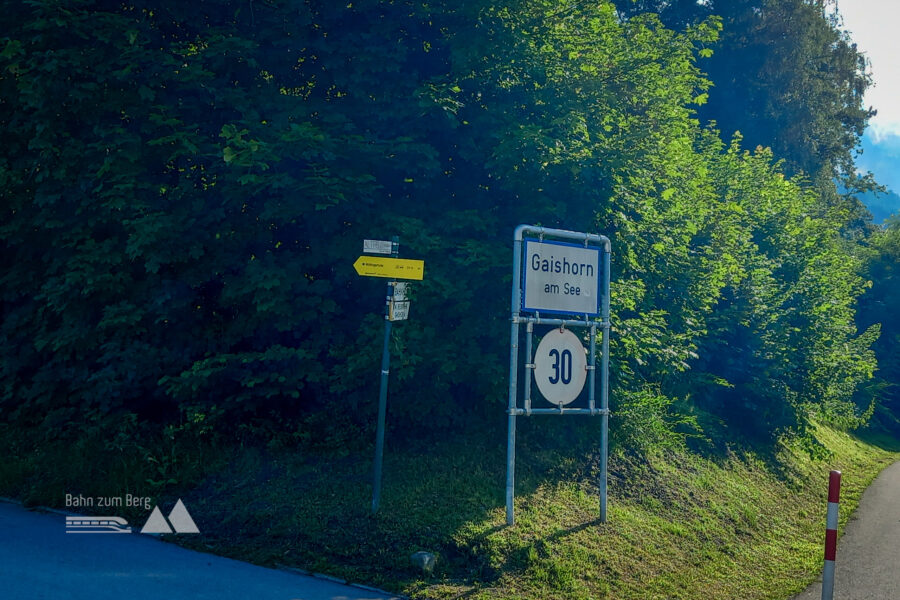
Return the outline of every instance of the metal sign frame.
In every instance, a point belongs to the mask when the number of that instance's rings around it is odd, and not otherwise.
[[[513,276],[511,306],[510,369],[508,407],[508,420],[506,498],[507,525],[514,525],[515,443],[517,417],[536,415],[581,415],[601,417],[601,460],[598,486],[600,491],[600,522],[607,522],[607,484],[609,404],[608,383],[610,315],[610,241],[606,236],[520,224],[514,231]],[[543,242],[545,237],[577,243],[586,248],[599,247],[602,259],[602,282],[599,297],[600,304],[599,321],[593,314],[571,315],[567,318],[543,317],[539,309],[523,309],[524,242],[526,234]],[[590,345],[587,385],[588,389],[588,408],[531,408],[534,363],[533,362],[532,347],[534,325],[551,325],[561,327],[583,327],[589,329]],[[527,382],[521,409],[518,402],[519,341],[521,324],[526,324],[525,349],[526,358],[525,365]],[[600,407],[596,406],[595,390],[596,368],[596,340],[598,327],[602,331],[600,377]],[[544,310],[544,314],[561,313],[555,310]]]

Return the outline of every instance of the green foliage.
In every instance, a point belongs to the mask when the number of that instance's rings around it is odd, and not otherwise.
[[[881,336],[873,346],[878,359],[877,378],[874,385],[866,391],[880,400],[877,410],[878,422],[895,433],[900,431],[900,354],[896,351],[900,344],[900,322],[898,304],[900,297],[900,219],[893,217],[886,224],[885,229],[873,238],[872,251],[868,263],[868,275],[873,282],[872,286],[861,299],[859,321],[862,326],[880,322],[882,328]]]
[[[685,440],[688,435],[699,436],[700,429],[696,417],[677,413],[670,398],[653,389],[644,389],[635,391],[626,390],[617,397],[616,408],[616,416],[619,421],[613,432],[613,445],[618,449],[642,452],[683,450]]]
[[[774,433],[804,426],[810,413],[856,414],[852,399],[858,386],[872,377],[875,363],[870,347],[877,336],[877,326],[858,335],[854,323],[854,302],[865,288],[862,261],[853,244],[844,239],[841,229],[849,216],[839,208],[825,206],[812,190],[783,178],[774,166],[769,152],[748,153],[740,151],[737,140],[711,165],[719,196],[732,206],[731,225],[737,227],[732,238],[737,243],[730,255],[735,262],[732,278],[721,289],[720,298],[709,320],[710,331],[699,353],[698,371],[731,384],[701,388],[697,401],[715,413],[732,418],[733,426],[751,434]]]
[[[715,84],[708,101],[699,111],[702,119],[714,121],[727,135],[739,130],[750,147],[771,147],[775,155],[786,160],[786,169],[792,173],[801,171],[829,182],[836,175],[851,181],[855,179],[854,156],[867,121],[875,112],[862,104],[863,93],[872,83],[866,58],[842,27],[834,0],[715,0],[699,3],[694,0],[620,0],[615,3],[626,16],[646,11],[658,12],[667,26],[680,29],[714,15],[722,17],[724,26],[721,38],[703,66]]]
[[[695,111],[715,96],[696,62],[716,44],[723,22],[714,16],[673,32],[652,14],[621,19],[610,2],[565,7],[552,0],[461,3],[313,2],[223,3],[213,15],[193,4],[155,8],[86,1],[5,3],[9,22],[0,53],[0,120],[7,142],[0,166],[3,322],[0,326],[0,403],[4,416],[54,426],[124,411],[172,423],[187,415],[205,415],[199,426],[260,431],[287,427],[291,439],[311,441],[318,435],[285,424],[321,427],[315,413],[339,415],[327,422],[354,433],[371,423],[378,380],[383,282],[357,277],[351,267],[363,239],[400,235],[402,255],[426,260],[426,280],[415,284],[411,319],[394,328],[391,423],[422,432],[461,424],[468,416],[501,415],[505,394],[510,232],[521,222],[606,233],[613,239],[613,417],[622,445],[678,445],[691,421],[673,408],[673,398],[766,432],[801,427],[813,412],[863,419],[852,397],[873,372],[875,327],[856,333],[854,299],[864,290],[857,240],[866,234],[849,204],[801,181],[786,180],[770,152],[749,154],[699,126]],[[319,436],[326,445],[341,435]]]
[[[363,199],[373,189],[372,176],[348,168],[374,154],[351,132],[310,122],[260,69],[263,52],[236,4],[223,7],[219,21],[190,6],[155,10],[84,2],[71,6],[36,2],[16,7],[3,67],[3,122],[9,142],[3,165],[5,214],[1,234],[9,266],[3,273],[4,341],[3,405],[27,419],[39,420],[61,410],[87,419],[125,408],[170,419],[177,415],[176,402],[208,403],[242,415],[268,404],[311,395],[307,386],[323,381],[333,333],[317,326],[335,317],[341,301],[355,293],[345,287],[350,276],[331,278],[340,241],[309,242],[348,226],[335,207],[346,198]]]

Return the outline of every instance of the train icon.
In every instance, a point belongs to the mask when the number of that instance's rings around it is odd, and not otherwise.
[[[120,517],[114,516],[95,516],[91,517],[83,516],[66,516],[66,533],[131,533],[131,528],[126,520]]]

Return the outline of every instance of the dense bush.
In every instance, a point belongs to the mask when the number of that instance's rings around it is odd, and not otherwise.
[[[171,422],[181,413],[219,415],[221,427],[278,415],[292,418],[324,409],[342,415],[334,423],[368,422],[376,393],[383,283],[355,276],[352,266],[364,238],[401,237],[401,256],[426,260],[425,280],[415,285],[410,321],[395,329],[391,418],[426,429],[453,426],[464,413],[501,415],[505,401],[511,232],[521,222],[605,233],[613,240],[613,408],[623,398],[621,439],[632,445],[665,440],[683,420],[670,405],[676,398],[727,419],[770,432],[803,425],[813,406],[831,414],[857,414],[853,393],[873,372],[876,325],[859,335],[854,326],[854,301],[864,288],[858,251],[846,233],[856,214],[847,202],[817,194],[804,180],[786,180],[769,151],[745,152],[693,118],[710,89],[697,61],[711,54],[722,25],[713,17],[675,33],[650,14],[622,20],[608,1],[572,7],[548,0],[508,2],[222,2],[214,9],[185,2],[150,9],[134,2],[4,2],[7,19],[0,55],[0,117],[5,143],[0,165],[3,323],[0,327],[0,404],[4,418],[57,424],[124,411]]]

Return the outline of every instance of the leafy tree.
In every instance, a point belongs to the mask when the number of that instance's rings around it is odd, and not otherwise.
[[[758,407],[762,429],[801,427],[812,408],[856,417],[852,394],[871,373],[873,329],[856,335],[853,302],[862,289],[856,238],[846,233],[854,215],[840,202],[822,201],[801,181],[786,180],[769,152],[745,153],[699,125],[695,112],[706,100],[710,84],[697,64],[720,35],[720,20],[711,17],[675,32],[651,14],[622,20],[610,2],[568,6],[552,0],[493,2],[224,2],[215,13],[193,4],[146,8],[136,4],[84,1],[4,3],[11,24],[0,43],[0,119],[6,143],[0,166],[4,212],[0,232],[3,253],[0,396],[4,416],[52,426],[127,411],[162,420],[216,418],[231,429],[280,421],[299,422],[303,438],[327,415],[329,429],[354,432],[372,421],[384,282],[357,277],[351,269],[362,239],[400,235],[402,255],[426,260],[425,281],[415,284],[411,317],[393,338],[392,422],[420,431],[456,425],[468,416],[501,414],[506,389],[510,232],[521,222],[607,233],[614,243],[612,364],[618,439],[627,444],[678,443],[677,429],[691,423],[673,407],[693,402],[723,418],[742,418],[740,411],[717,409],[722,381]],[[745,367],[716,362],[729,344]]]
[[[282,239],[276,223],[287,229],[344,195],[368,193],[370,181],[340,165],[362,162],[371,152],[349,133],[324,132],[313,124],[280,122],[284,135],[302,142],[293,179],[281,182],[311,198],[277,213],[283,196],[263,202],[244,191],[273,158],[270,146],[238,125],[249,121],[259,126],[279,117],[280,88],[261,73],[259,44],[241,32],[254,26],[236,5],[224,5],[217,19],[199,6],[184,5],[152,10],[126,4],[37,2],[5,6],[13,26],[4,40],[2,89],[5,138],[2,243],[9,262],[3,273],[4,404],[30,419],[93,418],[122,408],[171,417],[175,400],[202,398],[205,403],[255,411],[261,403],[290,398],[326,373],[317,357],[330,348],[327,339],[311,337],[316,321],[335,313],[338,304],[328,294],[335,282],[320,279],[320,260],[299,261],[302,251],[285,252],[301,238]]]
[[[868,275],[873,280],[872,288],[860,299],[860,324],[881,323],[882,334],[874,347],[878,360],[878,378],[873,391],[881,397],[877,415],[880,422],[897,433],[900,428],[900,365],[898,350],[900,346],[900,321],[898,317],[897,300],[900,296],[900,221],[896,216],[887,221],[885,230],[874,238],[873,253],[870,259]]]
[[[708,334],[700,343],[695,369],[673,388],[691,394],[697,404],[728,428],[759,437],[803,428],[813,413],[851,426],[863,421],[868,404],[858,409],[853,396],[859,387],[871,378],[875,363],[870,347],[877,335],[877,325],[858,335],[853,323],[855,300],[865,288],[860,259],[840,230],[846,216],[821,205],[815,191],[782,177],[767,150],[753,154],[741,151],[738,138],[723,152],[715,151],[710,162],[711,179],[728,210],[719,213],[720,226],[734,233],[733,246],[720,259],[728,269],[715,308],[707,318]],[[722,143],[709,136],[712,150]]]
[[[829,0],[738,0],[698,2],[691,0],[640,1],[622,0],[616,4],[628,15],[638,11],[658,11],[663,21],[671,27],[682,28],[714,14],[723,17],[723,33],[704,69],[715,84],[707,103],[700,111],[701,118],[715,121],[725,133],[740,131],[748,147],[771,147],[775,155],[786,160],[786,170],[791,173],[802,171],[815,178],[821,174],[827,184],[834,175],[855,182],[854,154],[868,120],[875,112],[862,104],[864,91],[872,84],[866,60],[846,31],[842,31],[836,2]]]

